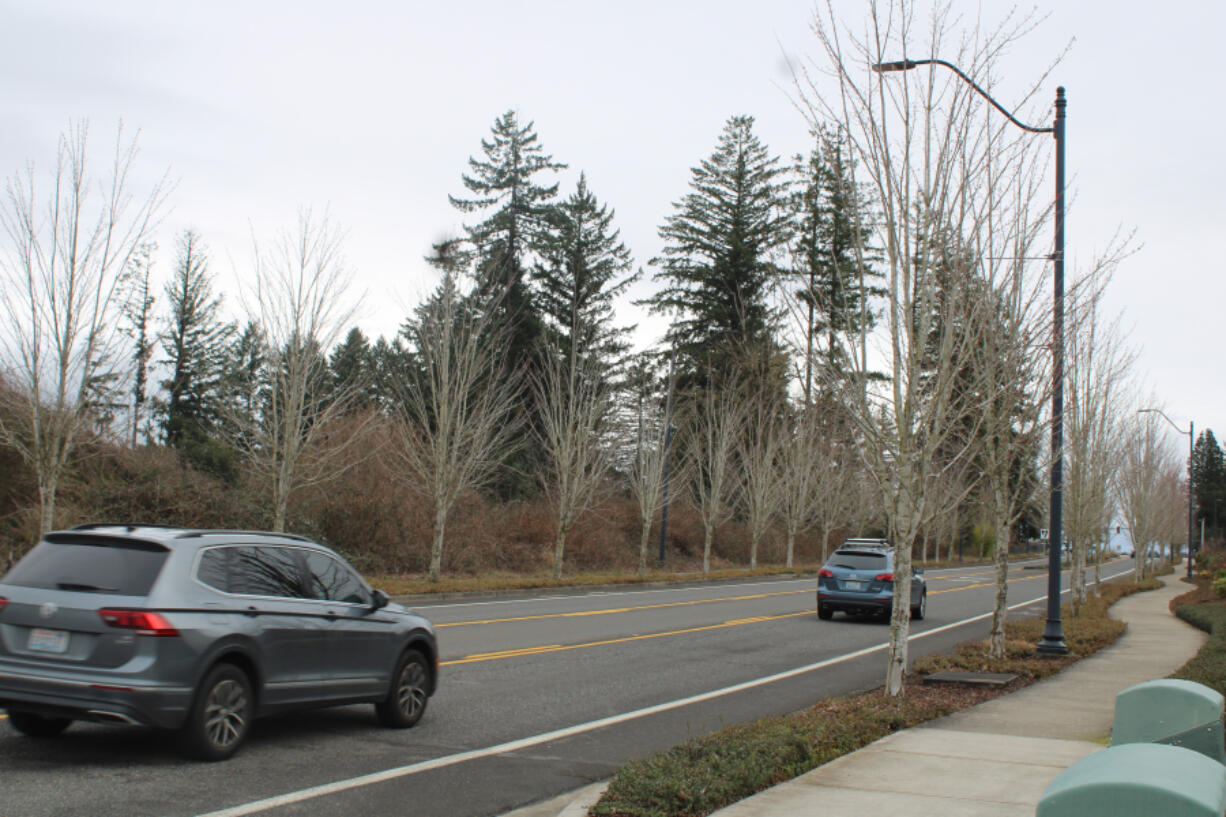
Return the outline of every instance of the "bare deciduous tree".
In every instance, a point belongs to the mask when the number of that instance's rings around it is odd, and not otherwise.
[[[235,442],[243,448],[252,476],[268,485],[272,501],[272,530],[285,530],[291,494],[301,488],[329,481],[358,463],[345,455],[365,426],[359,424],[333,422],[346,413],[357,389],[326,389],[328,373],[326,354],[351,322],[360,301],[351,294],[353,275],[342,254],[343,234],[327,215],[316,218],[309,209],[302,209],[294,230],[282,231],[267,251],[256,245],[252,288],[244,300],[251,320],[260,326],[266,343],[267,398],[256,415],[231,418],[237,431]]]
[[[781,443],[779,454],[780,499],[779,512],[786,532],[786,567],[793,567],[796,536],[812,527],[819,518],[823,518],[823,501],[831,497],[824,489],[823,475],[833,471],[824,442],[827,438],[821,434],[816,411],[802,407],[797,412],[786,437]],[[823,527],[822,561],[825,557],[825,542],[830,529]]]
[[[1068,338],[1066,360],[1065,450],[1066,462],[1065,474],[1064,527],[1072,548],[1073,570],[1070,582],[1070,605],[1075,616],[1085,599],[1087,549],[1096,545],[1095,584],[1097,588],[1100,576],[1098,568],[1114,509],[1111,484],[1120,463],[1122,430],[1120,423],[1128,408],[1124,399],[1135,354],[1125,347],[1117,323],[1103,324],[1099,297],[1094,297],[1076,305],[1070,312],[1072,331]]]
[[[799,100],[814,128],[831,121],[842,131],[872,187],[881,218],[873,237],[883,249],[886,274],[883,349],[888,385],[879,389],[856,351],[862,347],[863,334],[844,338],[850,412],[862,440],[866,463],[884,495],[889,532],[895,548],[895,590],[886,678],[887,693],[901,695],[907,662],[912,548],[921,529],[944,509],[929,486],[963,465],[981,431],[983,394],[967,364],[990,306],[980,274],[985,235],[993,235],[995,212],[987,194],[993,159],[1005,145],[1004,123],[988,115],[987,103],[957,75],[937,65],[888,75],[872,71],[873,65],[916,56],[940,56],[986,86],[999,57],[1032,25],[1031,19],[1008,17],[998,25],[955,33],[956,19],[947,6],[937,6],[926,20],[916,21],[911,3],[874,3],[865,26],[843,27],[828,4],[814,24],[822,61],[796,72]],[[857,263],[865,265],[869,225],[861,225]],[[966,494],[948,493],[945,504],[960,502]],[[1025,107],[1034,90],[1012,108]]]
[[[711,549],[716,528],[729,519],[735,509],[735,500],[740,488],[740,477],[735,468],[735,458],[738,442],[744,433],[746,412],[740,389],[712,385],[687,395],[684,405],[684,439],[686,447],[686,468],[689,475],[688,485],[691,497],[698,510],[704,529],[703,572],[709,574]]]
[[[1183,464],[1163,426],[1165,421],[1157,413],[1134,414],[1126,423],[1122,459],[1116,482],[1121,510],[1130,528],[1136,554],[1138,580],[1151,575],[1154,569],[1154,555],[1161,546],[1175,542],[1182,528],[1186,538],[1186,516],[1183,526],[1177,523],[1186,507],[1186,494],[1180,497]],[[1157,406],[1157,400],[1150,400],[1146,405]]]
[[[670,468],[671,428],[670,404],[661,411],[652,404],[654,396],[649,389],[641,389],[637,396],[638,407],[635,425],[635,450],[627,468],[627,480],[630,491],[638,507],[640,518],[640,532],[638,568],[640,576],[646,573],[649,534],[654,517],[662,508],[667,498],[667,489],[672,483],[685,482],[677,469]],[[643,384],[651,382],[649,370]]]
[[[742,467],[742,500],[750,533],[749,569],[757,569],[761,541],[780,508],[784,486],[781,470],[781,441],[780,420],[770,406],[760,397],[754,400],[746,430],[740,441],[738,459]]]
[[[436,582],[441,575],[447,517],[461,493],[485,486],[519,435],[517,403],[521,394],[519,384],[503,369],[506,344],[488,316],[494,313],[467,302],[457,288],[454,268],[444,265],[444,279],[437,294],[424,305],[408,336],[415,358],[407,382],[400,384],[401,407],[396,416],[398,432],[394,450],[410,478],[431,500],[433,507],[432,540],[428,579]],[[440,256],[451,256],[445,246],[440,246]]]
[[[41,531],[54,527],[57,492],[66,468],[89,431],[95,410],[106,400],[127,363],[118,349],[123,274],[143,243],[147,241],[171,186],[163,176],[142,199],[133,197],[129,182],[137,153],[135,140],[125,140],[122,125],[118,130],[115,149],[105,176],[97,180],[87,167],[88,125],[80,122],[61,137],[49,191],[38,185],[33,165],[9,179],[0,219],[7,237],[0,266],[0,294],[3,377],[13,389],[0,392],[8,398],[0,409],[0,436],[18,452],[37,474]]]
[[[553,560],[553,578],[561,578],[566,536],[580,514],[589,507],[608,475],[610,464],[609,449],[601,438],[611,411],[610,389],[604,376],[602,361],[582,356],[573,347],[569,356],[556,349],[544,349],[539,373],[533,379],[532,387],[536,402],[540,409],[538,436],[549,463],[544,488],[554,503],[557,515]]]

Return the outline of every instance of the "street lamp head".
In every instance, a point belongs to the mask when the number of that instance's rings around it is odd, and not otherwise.
[[[871,66],[873,70],[879,73],[910,70],[918,66],[918,62],[911,60],[902,60],[900,61],[878,63]]]

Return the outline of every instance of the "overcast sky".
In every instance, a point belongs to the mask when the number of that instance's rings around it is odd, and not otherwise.
[[[347,232],[346,254],[367,297],[361,325],[371,338],[391,333],[436,278],[421,260],[434,240],[460,232],[463,218],[448,206],[447,194],[462,194],[460,175],[498,115],[511,107],[535,124],[542,146],[571,169],[559,176],[566,195],[582,169],[594,193],[616,210],[616,224],[640,266],[661,250],[656,228],[687,189],[690,168],[709,155],[728,116],[749,113],[772,151],[785,157],[808,149],[806,123],[793,106],[786,60],[817,54],[809,0],[624,0],[614,4],[469,0],[465,2],[237,2],[0,0],[0,175],[10,176],[30,161],[48,170],[58,137],[70,121],[88,117],[95,149],[113,143],[116,122],[140,131],[142,182],[168,171],[178,184],[157,236],[161,248],[155,273],[169,274],[174,236],[189,225],[212,250],[213,268],[232,308],[237,281],[251,269],[251,239],[291,225],[300,206],[326,207]],[[1007,106],[1073,37],[1073,49],[1039,96],[1050,99],[1059,83],[1068,91],[1068,163],[1074,200],[1067,227],[1069,263],[1087,262],[1120,229],[1135,230],[1141,249],[1120,268],[1108,296],[1109,309],[1129,325],[1143,377],[1174,421],[1226,434],[1226,379],[1223,375],[1223,260],[1216,238],[1225,217],[1220,33],[1226,25],[1226,4],[1205,0],[1079,0],[1041,4],[1047,20],[1001,63],[994,91]],[[1012,4],[955,2],[954,9],[995,19]],[[867,4],[860,0],[834,0],[837,13],[859,20]],[[641,343],[650,342],[661,327],[645,320]],[[642,319],[627,306],[625,322]]]

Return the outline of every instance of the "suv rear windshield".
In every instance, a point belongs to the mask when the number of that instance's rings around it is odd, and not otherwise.
[[[168,555],[167,548],[151,542],[83,536],[42,541],[13,567],[3,580],[6,584],[29,587],[140,596],[148,595]]]
[[[835,552],[830,561],[833,566],[856,570],[872,570],[885,568],[886,563],[886,554],[869,551],[846,551],[840,550]]]

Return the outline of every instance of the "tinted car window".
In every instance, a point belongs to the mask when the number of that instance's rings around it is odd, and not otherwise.
[[[233,551],[230,555],[228,591],[236,594],[287,597],[302,597],[308,595],[304,592],[300,562],[294,550],[290,548],[275,547],[243,546],[225,549]]]
[[[867,570],[884,569],[886,565],[886,554],[860,551],[837,551],[831,559],[831,565],[856,570]]]
[[[206,549],[201,555],[200,562],[197,571],[197,579],[207,585],[223,592],[230,592],[230,577],[232,570],[234,548],[223,547]]]
[[[140,596],[147,595],[156,580],[167,557],[168,549],[158,544],[133,540],[117,540],[87,537],[74,537],[41,542],[5,575],[4,582],[14,585],[50,589],[98,592]]]
[[[326,554],[307,550],[306,558],[309,574],[310,594],[312,598],[360,604],[368,604],[371,599],[365,588],[353,573],[342,563]]]

